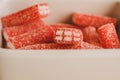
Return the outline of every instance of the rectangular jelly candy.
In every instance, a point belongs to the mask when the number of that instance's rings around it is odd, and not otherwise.
[[[29,45],[40,43],[51,42],[53,41],[53,32],[51,28],[52,27],[47,26],[43,26],[39,28],[28,32],[17,36],[11,37],[8,41],[8,47],[12,48],[10,49],[14,49],[17,48],[15,49],[19,48]]]
[[[36,20],[38,20],[45,17],[49,15],[50,11],[49,10],[48,4],[47,3],[43,3],[41,4],[37,4],[31,7],[25,9],[12,14],[2,17],[1,19],[3,26],[3,27],[7,27],[20,25]]]
[[[97,46],[102,46],[99,39],[97,32],[97,29],[96,28],[92,26],[87,26],[89,27],[86,27],[82,29],[84,38],[84,41],[89,43],[92,44],[96,45]]]
[[[41,20],[36,20],[38,21],[34,21],[30,23],[23,25],[10,27],[3,28],[3,34],[6,41],[8,41],[9,38],[15,36],[22,34],[35,29],[40,28],[40,27],[45,25],[45,23]]]
[[[73,18],[73,23],[77,25],[85,27],[88,26],[100,27],[101,26],[108,23],[112,23],[116,24],[117,20],[114,18],[109,17],[105,16],[99,16],[86,14],[76,13],[74,13]]]
[[[116,32],[115,27],[113,23],[109,23],[111,24],[102,25],[104,26],[99,27],[97,31],[102,45],[104,48],[118,48],[119,44],[119,40]]]
[[[60,44],[72,44],[81,43],[79,42],[83,41],[83,35],[81,30],[80,29],[70,28],[57,28],[55,34],[54,39],[55,43]]]

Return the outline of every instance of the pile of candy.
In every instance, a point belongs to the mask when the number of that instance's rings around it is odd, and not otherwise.
[[[3,27],[3,35],[6,41],[6,48],[13,49],[23,49],[27,50],[34,49],[32,50],[47,49],[103,49],[120,48],[118,36],[115,29],[115,26],[117,22],[118,21],[114,18],[102,16],[89,15],[89,14],[74,13],[72,18],[73,24],[53,24],[49,25],[45,23],[42,19],[48,16],[50,13],[49,7],[47,3],[41,3],[43,4],[38,4],[20,11],[1,18],[2,23]]]

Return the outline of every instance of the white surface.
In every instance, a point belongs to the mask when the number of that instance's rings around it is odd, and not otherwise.
[[[10,50],[0,48],[0,80],[120,80],[120,49],[112,50],[44,50],[34,51],[14,50]],[[89,13],[93,14],[102,15],[106,14],[115,3],[115,2],[120,0],[63,0],[65,1],[57,0],[46,0],[44,1],[49,3],[51,8],[51,16],[45,19],[45,21],[49,23],[62,22],[66,22],[69,18],[73,12],[78,11],[84,13]],[[42,2],[41,0],[0,0],[0,16],[6,15],[17,10],[22,9],[26,7],[35,3]]]
[[[2,54],[1,53],[2,63],[2,79],[0,80],[120,80],[120,55],[117,50],[102,50],[104,51],[98,50],[84,50],[62,51],[51,51],[53,50],[46,51],[42,50],[44,51],[19,51],[5,50],[3,54],[2,51],[0,51]]]

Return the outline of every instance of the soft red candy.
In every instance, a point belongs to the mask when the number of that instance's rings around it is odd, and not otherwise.
[[[12,37],[25,33],[32,30],[40,28],[40,27],[45,25],[45,23],[43,21],[39,20],[35,21],[34,21],[28,24],[18,26],[8,27],[4,28],[3,31],[3,35],[6,40],[7,42],[9,38]]]
[[[96,28],[92,26],[87,26],[89,27],[86,27],[82,29],[84,38],[84,41],[97,46],[101,46],[101,44],[99,40],[99,39]]]
[[[112,23],[116,24],[117,20],[114,18],[103,16],[98,16],[86,14],[76,13],[74,13],[73,18],[73,23],[77,25],[85,27],[88,26],[100,27],[101,26],[108,23]]]
[[[28,32],[17,36],[11,37],[8,42],[9,45],[7,46],[13,49],[15,48],[19,48],[29,45],[31,45],[39,43],[43,43],[52,42],[53,40],[53,30],[52,32],[51,27],[47,26],[43,26],[39,28]]]
[[[91,44],[86,42],[82,42],[78,47],[78,48],[83,49],[104,49],[102,47]]]
[[[52,43],[46,43],[48,44],[44,43],[46,44],[39,44],[29,45],[18,49],[27,50],[35,50],[48,49],[75,49],[75,45],[63,45]]]
[[[104,48],[118,48],[119,44],[119,40],[116,32],[114,24],[111,23],[109,24],[104,25],[99,28],[98,29],[97,31],[102,45]]]
[[[28,23],[35,20],[38,20],[45,17],[49,15],[50,11],[49,13],[49,8],[47,3],[43,3],[41,4],[37,4],[28,8],[27,8],[23,10],[21,10],[15,13],[2,17],[1,20],[4,28],[5,27],[16,26]]]
[[[54,39],[55,43],[60,44],[72,44],[81,43],[79,42],[83,41],[83,35],[81,30],[73,28],[57,28],[55,32],[55,34]]]

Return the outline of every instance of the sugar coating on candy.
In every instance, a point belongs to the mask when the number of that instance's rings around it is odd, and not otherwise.
[[[83,49],[104,49],[102,47],[98,46],[85,42],[81,42],[79,46],[78,47],[78,48]]]
[[[40,19],[48,16],[50,12],[49,9],[48,4],[47,3],[43,3],[41,4],[37,4],[31,7],[27,8],[23,10],[21,10],[15,13],[9,15],[1,18],[2,23],[3,25],[3,27],[7,27],[20,25],[28,23],[35,20],[39,20]]]
[[[57,28],[78,28],[78,26],[69,24],[57,23],[59,24],[51,24],[51,26],[54,32],[55,31],[56,31]]]
[[[39,12],[41,15],[46,15],[47,13],[47,16],[50,12],[49,8],[47,4],[43,4],[40,6],[38,6]]]
[[[98,29],[97,31],[102,45],[104,48],[118,48],[119,42],[119,40],[116,32],[115,27],[113,23],[108,24],[104,25],[99,28]]]
[[[6,41],[11,37],[19,35],[32,30],[39,28],[42,26],[46,25],[45,24],[43,21],[39,20],[35,21],[34,21],[30,23],[18,26],[8,27],[4,28],[3,31],[4,39],[5,37]]]
[[[56,30],[54,38],[55,43],[60,44],[73,44],[78,43],[82,41],[83,41],[83,35],[81,30],[73,28],[60,28],[56,29]]]
[[[76,44],[73,45],[65,44],[64,45],[52,43],[46,43],[42,44],[44,43],[40,44],[36,44],[30,45],[24,47],[18,48],[21,50],[36,50],[49,49],[102,49],[102,47],[95,46],[91,44],[84,42]]]
[[[99,16],[86,14],[76,13],[74,13],[73,18],[73,23],[77,25],[85,27],[88,26],[100,27],[101,26],[108,23],[112,23],[116,24],[117,20],[114,18],[103,16]]]
[[[84,38],[84,41],[97,46],[102,46],[99,39],[97,32],[97,29],[96,28],[92,26],[87,26],[89,27],[86,27],[82,29]]]
[[[75,28],[77,26],[74,25],[62,23],[57,23],[55,24],[51,24],[52,27],[58,27],[61,28],[59,27],[70,28]]]
[[[53,40],[53,30],[52,32],[51,27],[47,26],[41,26],[40,28],[33,30],[23,34],[16,36],[10,38],[8,42],[9,45],[7,45],[11,48],[17,48],[15,49],[19,48],[29,45],[40,43],[45,43],[54,41]]]
[[[63,45],[52,43],[47,43],[49,44],[43,43],[45,44],[39,44],[29,45],[18,49],[25,50],[36,50],[49,49],[75,49],[75,45]]]

